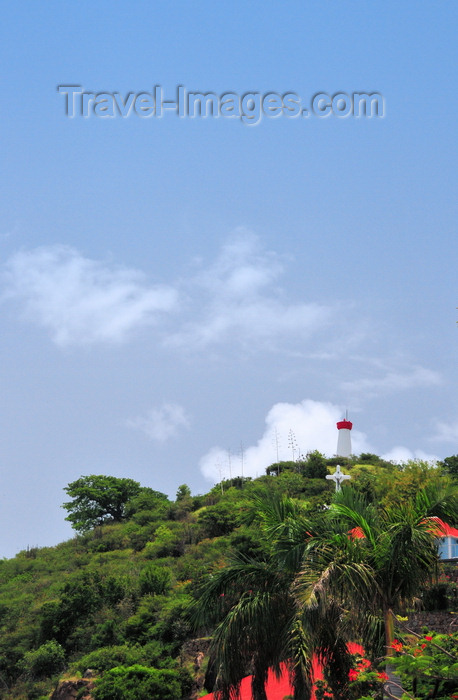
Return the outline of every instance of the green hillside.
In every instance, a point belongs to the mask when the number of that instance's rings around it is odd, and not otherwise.
[[[270,614],[274,625],[286,615],[295,615],[309,604],[310,588],[326,551],[330,556],[327,567],[341,561],[348,567],[349,547],[357,569],[355,556],[367,557],[369,526],[381,529],[381,513],[390,513],[413,523],[413,508],[425,507],[425,497],[433,514],[458,524],[457,458],[450,457],[437,467],[419,462],[396,466],[372,455],[336,460],[314,453],[299,461],[270,465],[262,478],[225,480],[203,495],[193,496],[186,485],[179,485],[175,500],[131,480],[105,476],[84,476],[67,486],[63,514],[75,527],[75,538],[56,546],[22,551],[13,559],[0,561],[0,699],[9,700],[50,698],[61,681],[79,688],[77,697],[99,700],[189,700],[211,691],[217,678],[220,685],[230,681],[231,659],[221,672],[222,640],[229,643],[227,619],[238,625],[243,615],[259,615],[259,600],[267,601],[267,580],[272,582],[269,601],[274,599],[274,584],[283,595],[275,599],[282,611]],[[413,559],[405,562],[412,570],[412,585],[396,600],[405,615],[413,604],[428,609],[456,607],[455,588],[442,570],[432,567],[425,533],[423,562],[416,571]],[[255,641],[254,617],[243,617],[246,633],[252,630],[253,640],[238,644],[237,673],[250,674],[256,665]],[[326,609],[333,634],[345,636],[345,625],[339,628],[349,591],[331,590],[336,609]],[[365,648],[375,656],[383,654],[382,613],[373,603],[371,647],[364,636]],[[334,471],[337,460],[351,477],[336,504],[334,483],[323,478]],[[416,537],[414,526],[398,532],[392,522],[388,543],[399,537],[399,571],[407,537]],[[349,507],[366,507],[365,520],[351,522]],[[278,662],[286,647],[269,649],[264,660]],[[348,533],[358,522],[367,539],[348,537]],[[304,627],[303,650],[312,644]],[[369,571],[368,559],[360,559],[358,566]],[[363,636],[367,617],[357,621]],[[346,586],[361,584],[349,575]],[[210,638],[216,637],[209,656],[207,652]],[[248,590],[252,597],[243,608]],[[452,697],[425,694],[417,697]],[[370,602],[360,599],[366,609]]]

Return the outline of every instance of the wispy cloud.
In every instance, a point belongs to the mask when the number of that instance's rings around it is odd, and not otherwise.
[[[437,421],[436,424],[435,434],[430,438],[434,441],[450,442],[451,443],[458,444],[458,420],[452,422],[445,422]]]
[[[277,253],[263,248],[258,237],[244,229],[238,229],[221,249],[215,259],[205,264],[201,261],[197,271],[178,282],[172,280],[165,284],[153,284],[141,271],[86,257],[72,247],[50,246],[17,252],[6,263],[3,270],[3,298],[17,301],[22,316],[45,329],[54,343],[61,347],[119,343],[127,340],[141,327],[154,326],[158,344],[164,345],[180,353],[191,351],[221,354],[241,348],[245,352],[278,351],[290,357],[311,358],[317,364],[329,362],[338,347],[339,357],[357,353],[367,335],[364,319],[357,318],[357,309],[347,304],[345,314],[340,313],[339,304],[324,304],[312,299],[290,299],[279,284],[287,272],[285,259]],[[340,383],[339,389],[357,405],[358,400],[400,391],[439,385],[442,381],[439,373],[420,366],[404,369],[398,362],[389,367],[387,362],[367,366],[368,358],[359,357],[358,379]],[[453,431],[440,428],[442,435],[454,435]]]
[[[312,300],[292,301],[287,299],[277,281],[285,271],[283,261],[277,253],[264,250],[258,238],[244,229],[238,229],[213,262],[201,266],[198,272],[176,283],[152,285],[140,270],[121,267],[86,257],[76,250],[65,246],[51,246],[18,252],[9,259],[4,267],[4,297],[18,300],[27,319],[47,329],[55,343],[62,346],[120,342],[128,338],[136,327],[155,323],[160,333],[160,342],[178,349],[196,350],[222,347],[228,343],[258,350],[261,345],[265,349],[289,343],[289,351],[293,351],[290,340],[302,341],[330,325],[336,318],[336,308]],[[174,331],[164,322],[173,310],[175,317]]]
[[[178,292],[171,287],[148,284],[143,274],[136,270],[117,267],[84,257],[75,249],[63,246],[51,246],[17,253],[8,260],[5,271],[6,296],[20,300],[24,305],[26,317],[49,331],[54,342],[59,346],[80,345],[102,342],[123,342],[136,327],[154,322],[159,314],[172,310],[177,304]]]
[[[131,428],[139,430],[145,434],[148,438],[157,442],[164,442],[172,438],[177,436],[182,429],[188,429],[190,426],[190,420],[182,406],[174,403],[164,403],[162,406],[150,409],[146,415],[133,418],[126,421],[126,425]]]
[[[400,464],[415,460],[418,460],[430,462],[437,462],[439,458],[435,455],[427,453],[421,450],[410,450],[409,448],[402,446],[395,446],[388,452],[382,455],[382,458],[393,463]]]
[[[442,377],[438,372],[419,366],[405,371],[387,371],[383,376],[362,378],[353,381],[343,382],[340,384],[341,389],[349,394],[363,394],[366,396],[377,396],[405,390],[433,386],[439,386],[442,382]]]
[[[188,304],[193,309],[192,320],[183,323],[181,330],[170,337],[169,342],[176,346],[202,348],[226,342],[248,344],[252,342],[267,342],[293,335],[302,339],[329,324],[333,314],[331,307],[310,301],[298,303],[286,300],[276,282],[285,270],[280,257],[275,253],[263,250],[256,236],[243,229],[237,231],[230,242],[225,245],[217,259],[187,282]]]

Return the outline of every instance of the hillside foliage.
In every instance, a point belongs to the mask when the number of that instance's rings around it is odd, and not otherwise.
[[[132,480],[105,476],[84,476],[64,488],[69,499],[63,505],[75,530],[75,537],[54,547],[26,549],[12,559],[0,561],[0,699],[5,700],[43,700],[50,697],[61,678],[80,679],[89,668],[96,679],[93,700],[149,698],[187,700],[213,690],[215,675],[211,655],[198,662],[186,649],[192,639],[210,640],[227,611],[230,600],[225,596],[206,618],[199,620],[195,613],[208,582],[236,559],[250,562],[278,577],[279,594],[287,596],[288,569],[274,571],[273,551],[279,551],[288,518],[304,523],[307,532],[320,532],[335,493],[334,483],[323,478],[334,471],[336,461],[315,452],[296,462],[280,462],[266,467],[266,474],[256,479],[238,477],[216,485],[206,494],[193,496],[187,484],[179,485],[175,500]],[[420,461],[396,466],[371,454],[338,461],[352,478],[343,488],[381,508],[403,509],[406,503],[431,484],[448,488],[456,503],[457,485],[454,458],[448,458],[437,467]],[[275,498],[288,500],[293,511],[284,514],[283,526],[274,530],[266,510],[255,506]],[[418,601],[435,608],[433,591],[440,583],[437,577],[417,592]],[[441,603],[453,607],[456,603],[451,587],[443,594]],[[301,556],[299,547],[289,556]],[[249,664],[242,670],[251,673]]]

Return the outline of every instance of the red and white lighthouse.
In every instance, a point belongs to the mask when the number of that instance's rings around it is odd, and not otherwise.
[[[343,457],[348,457],[352,454],[351,441],[351,437],[352,423],[346,417],[344,420],[337,422],[338,436],[336,455]]]

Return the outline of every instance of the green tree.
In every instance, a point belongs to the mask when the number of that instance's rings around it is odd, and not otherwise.
[[[202,527],[204,537],[217,537],[228,534],[233,531],[237,523],[237,514],[232,502],[222,500],[218,503],[212,506],[206,506],[200,512],[198,518],[198,522]]]
[[[328,471],[325,457],[318,451],[316,450],[307,454],[305,463],[304,468],[304,473],[306,477],[311,478],[325,478],[328,473]]]
[[[447,700],[457,697],[456,693],[458,686],[458,663],[457,659],[458,639],[458,633],[440,634],[426,630],[423,635],[417,635],[410,632],[402,641],[396,640],[396,655],[391,661],[403,678],[403,682],[409,692],[411,698],[429,698],[439,700]]]
[[[68,649],[72,648],[74,644],[72,636],[75,628],[83,624],[90,625],[94,614],[104,605],[113,605],[123,598],[124,592],[122,585],[112,577],[102,578],[97,571],[84,570],[70,577],[60,590],[60,600],[46,602],[40,609],[40,630],[39,635],[41,641],[55,639]]]
[[[178,501],[185,500],[191,498],[191,490],[187,484],[183,484],[178,487],[176,495],[176,500]]]
[[[186,520],[189,514],[193,509],[194,503],[189,486],[185,484],[183,484],[178,487],[176,495],[176,501],[170,508],[170,517],[175,520]]]
[[[133,520],[141,525],[157,521],[161,519],[165,519],[171,504],[166,494],[159,492],[147,487],[141,487],[137,495],[130,497],[125,508],[125,517]]]
[[[447,457],[442,461],[437,464],[448,474],[452,476],[458,477],[458,455],[452,455],[454,456]]]
[[[72,527],[79,532],[84,532],[104,523],[122,521],[126,516],[126,510],[128,502],[140,493],[141,488],[139,483],[131,479],[100,475],[92,475],[81,477],[64,488],[65,492],[73,499],[61,506],[70,513],[65,519],[72,523]]]
[[[294,471],[298,469],[298,463],[294,461],[288,460],[290,461],[280,461],[272,464],[267,467],[265,471],[268,476],[273,476],[271,475],[277,476],[281,473],[285,471]]]
[[[35,680],[46,677],[50,677],[62,671],[66,667],[65,652],[61,645],[54,640],[50,640],[37,649],[26,652],[23,659],[20,664],[22,669],[30,680]]]
[[[234,557],[228,567],[214,574],[208,582],[198,601],[198,624],[211,626],[215,619],[223,616],[214,633],[211,648],[211,661],[216,677],[215,691],[219,699],[228,700],[239,686],[243,677],[249,673],[253,673],[252,690],[254,700],[267,700],[265,686],[269,666],[278,670],[282,654],[286,654],[286,641],[289,631],[289,620],[294,617],[294,600],[290,594],[291,575],[281,570],[272,562],[246,560],[240,557]]]

